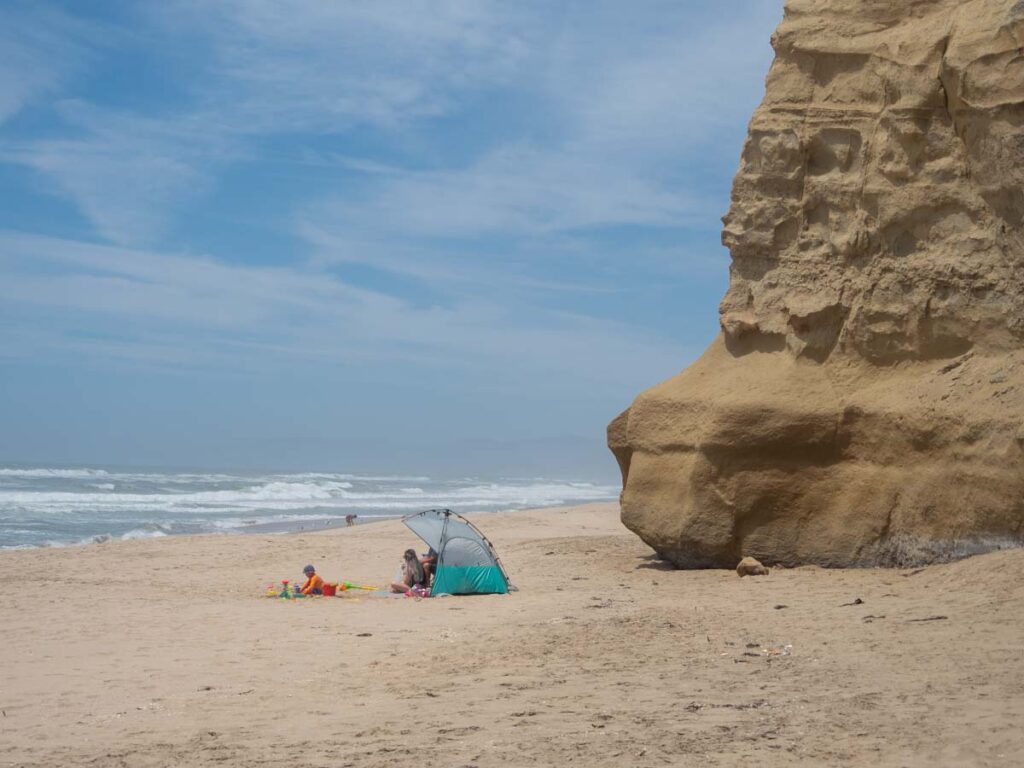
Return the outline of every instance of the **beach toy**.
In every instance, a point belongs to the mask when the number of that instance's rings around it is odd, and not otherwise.
[[[355,589],[371,591],[375,591],[380,588],[374,586],[360,585],[349,582],[342,582],[345,589]]]
[[[293,594],[289,585],[289,580],[282,580],[282,588],[279,596],[283,599],[291,599]]]
[[[267,585],[266,590],[266,596],[269,597],[274,598],[278,597],[280,593],[275,589],[275,585],[272,583]]]

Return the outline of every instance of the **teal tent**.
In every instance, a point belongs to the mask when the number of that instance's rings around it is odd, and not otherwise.
[[[404,517],[403,522],[436,552],[438,557],[431,594],[435,596],[443,594],[504,594],[510,591],[509,580],[491,544],[481,532],[466,519],[448,509],[433,509]]]

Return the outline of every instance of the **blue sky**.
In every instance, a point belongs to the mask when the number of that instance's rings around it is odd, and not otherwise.
[[[641,390],[680,371],[717,332],[717,304],[727,283],[728,255],[718,240],[748,117],[760,99],[771,55],[769,36],[781,17],[780,0],[526,2],[175,0],[152,3],[24,1],[0,9],[0,461],[279,468],[412,469],[439,472],[615,474],[603,447],[604,425]]]

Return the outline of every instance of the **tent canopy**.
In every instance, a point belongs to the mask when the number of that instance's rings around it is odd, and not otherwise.
[[[426,543],[437,552],[438,558],[431,594],[472,594],[507,593],[510,588],[508,578],[491,544],[481,532],[466,519],[447,509],[433,509],[404,517],[403,522]]]

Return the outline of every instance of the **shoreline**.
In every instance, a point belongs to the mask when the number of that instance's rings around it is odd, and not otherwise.
[[[107,546],[9,551],[0,555],[0,583],[8,585],[0,609],[0,680],[0,766],[147,766],[196,764],[376,768],[443,753],[445,765],[504,766],[734,765],[750,761],[767,768],[795,765],[1009,765],[1024,757],[1024,668],[1018,635],[1024,616],[1024,550],[1004,551],[916,570],[794,568],[743,580],[730,571],[677,571],[661,561],[620,523],[617,503],[469,515],[493,544],[518,592],[504,595],[419,599],[364,596],[287,601],[263,598],[266,583],[297,575],[308,561],[327,579],[374,584],[391,577],[403,549],[419,540],[397,521],[284,535],[201,535],[112,542]]]
[[[218,531],[209,531],[170,533],[160,530],[144,533],[136,529],[120,536],[107,533],[97,534],[77,541],[5,546],[0,546],[0,555],[6,552],[29,551],[56,549],[60,550],[96,546],[103,546],[119,542],[155,540],[165,538],[259,536],[272,536],[333,531],[401,519],[415,512],[393,515],[358,515],[351,526],[346,524],[344,517],[321,517],[310,520],[255,522]],[[511,514],[552,509],[573,508],[581,505],[573,501],[563,504],[535,508],[531,507],[515,507],[490,511],[465,511],[458,514],[474,516],[482,515]],[[608,504],[617,503],[612,499],[587,502],[594,504]],[[443,507],[423,507],[427,509]]]

